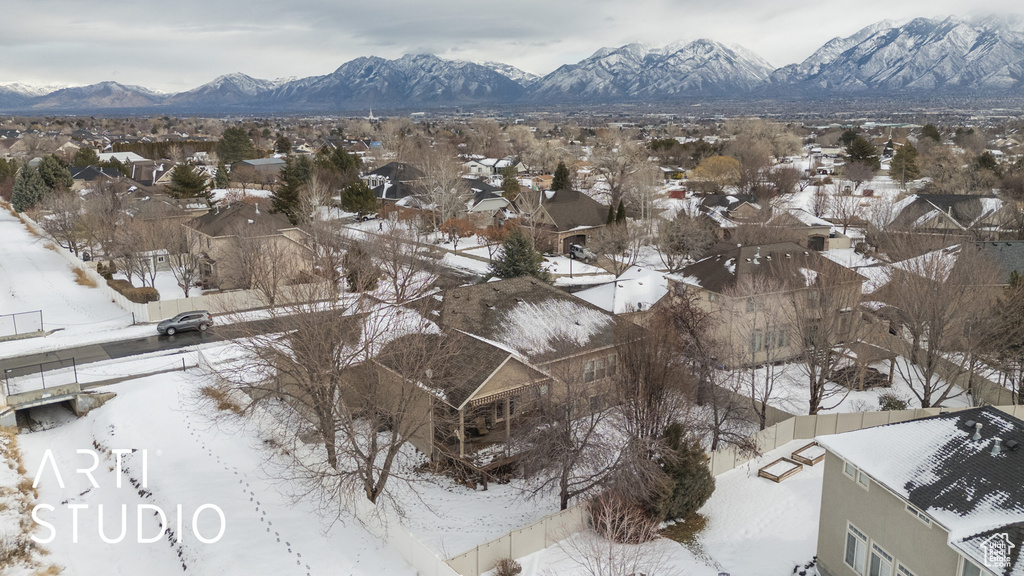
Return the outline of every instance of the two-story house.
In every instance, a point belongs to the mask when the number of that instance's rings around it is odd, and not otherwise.
[[[993,407],[983,407],[817,438],[826,453],[817,549],[818,569],[823,576],[1024,576],[1024,481],[1024,452],[1018,448],[1024,440],[1024,422]]]
[[[218,206],[208,213],[184,223],[198,238],[198,248],[201,254],[200,277],[203,287],[226,290],[251,288],[256,283],[252,275],[259,272],[252,258],[271,259],[282,281],[289,282],[310,270],[311,250],[308,244],[308,235],[301,229],[291,224],[283,214],[273,214],[259,208],[258,204],[237,202],[224,207]]]
[[[721,353],[722,361],[732,366],[784,361],[798,356],[804,349],[798,325],[804,324],[804,333],[811,319],[802,316],[820,313],[819,307],[803,303],[823,301],[823,290],[837,312],[846,316],[845,323],[850,328],[859,320],[857,309],[860,299],[863,276],[796,243],[783,242],[763,245],[746,245],[719,244],[694,263],[669,276],[669,293],[677,297],[693,297],[697,305],[713,316],[717,340],[725,345]]]

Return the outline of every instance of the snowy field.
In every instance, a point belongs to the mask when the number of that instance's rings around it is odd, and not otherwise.
[[[717,478],[715,492],[700,511],[709,521],[698,537],[698,546],[685,546],[664,538],[647,544],[653,554],[662,554],[665,570],[659,572],[697,576],[716,576],[723,572],[739,576],[782,576],[795,573],[794,566],[807,564],[816,553],[817,537],[824,465],[804,466],[803,470],[778,484],[756,476],[759,468],[808,444],[810,440],[795,440]],[[569,541],[564,541],[521,559],[524,576],[583,576],[588,573],[574,560],[573,544]],[[572,537],[585,538],[586,534]]]
[[[43,310],[43,326],[45,330],[63,329],[72,334],[92,334],[122,328],[131,324],[132,316],[108,299],[101,290],[77,284],[68,262],[59,255],[45,247],[49,242],[30,233],[20,221],[5,210],[0,210],[0,308],[0,314],[7,314]],[[0,343],[0,356],[8,356],[7,347],[14,342]]]
[[[295,501],[284,495],[280,481],[264,473],[263,461],[269,457],[259,433],[230,422],[211,420],[208,406],[197,401],[196,392],[205,377],[194,371],[148,377],[112,386],[118,397],[80,420],[62,414],[60,408],[34,413],[44,426],[62,423],[44,431],[20,435],[28,475],[34,476],[47,450],[52,452],[66,487],[61,488],[49,467],[39,478],[39,502],[55,506],[54,512],[43,512],[43,518],[54,525],[56,534],[46,560],[65,566],[64,574],[147,574],[156,576],[186,573],[205,574],[331,574],[415,574],[396,551],[375,538],[352,519],[332,524],[318,515],[315,501]],[[148,544],[137,543],[137,508],[139,504],[156,505],[168,515],[168,525],[183,537],[180,543],[163,538]],[[109,450],[118,448],[147,450],[147,487],[132,487],[129,478],[141,482],[143,471],[141,451],[125,456],[122,488],[116,487],[117,469]],[[123,503],[128,505],[127,538],[113,545],[100,540],[97,525],[98,505],[105,505],[106,536],[116,536],[120,528],[117,511]],[[211,540],[221,527],[217,514],[208,508],[199,516],[198,535],[192,530],[192,516],[204,503],[221,507],[225,520],[223,538],[208,545],[197,540],[199,535]],[[75,469],[90,466],[90,457],[76,454],[77,450],[99,450],[101,462],[95,474],[97,487]],[[156,517],[151,509],[143,509],[143,537],[159,534]],[[70,504],[88,505],[79,514],[79,543],[73,543]],[[181,532],[176,529],[176,506],[182,505],[184,519]],[[44,538],[49,532],[39,527],[36,534]]]

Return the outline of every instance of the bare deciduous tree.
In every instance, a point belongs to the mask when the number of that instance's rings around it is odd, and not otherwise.
[[[761,430],[766,429],[768,407],[778,394],[777,386],[781,373],[779,364],[788,357],[792,338],[789,323],[791,315],[787,310],[789,302],[783,295],[783,286],[773,277],[766,275],[744,276],[736,286],[725,292],[734,304],[728,312],[731,335],[732,361],[740,364],[739,374],[744,390],[744,395],[750,399],[751,407],[757,418]]]
[[[596,233],[588,246],[598,255],[603,255],[610,261],[613,273],[618,276],[634,265],[639,257],[641,248],[647,244],[649,238],[642,226],[636,223],[624,222],[605,226]]]
[[[660,523],[655,521],[633,500],[617,492],[608,492],[597,497],[589,507],[591,520],[589,529],[560,541],[559,547],[590,576],[620,576],[625,575],[672,576],[680,573],[669,564],[666,549],[653,542],[659,538]]]
[[[62,247],[70,250],[77,256],[85,235],[84,218],[85,220],[83,201],[77,193],[65,191],[50,193],[41,207],[47,212],[40,220],[40,226]]]
[[[430,423],[430,401],[421,384],[440,371],[453,355],[450,340],[439,335],[433,325],[412,312],[397,307],[373,305],[360,298],[332,299],[329,287],[307,284],[305,289],[270,312],[274,318],[287,318],[289,332],[264,334],[244,328],[244,324],[232,327],[235,344],[242,352],[240,360],[219,372],[228,387],[244,393],[243,415],[263,408],[278,420],[277,437],[289,462],[280,473],[300,495],[319,498],[327,512],[353,507],[359,498],[401,511],[401,505],[393,496],[393,483],[410,484],[413,480],[412,467],[398,460],[401,451],[415,435],[424,435]]]
[[[707,218],[691,216],[681,212],[672,221],[659,223],[657,240],[657,244],[661,260],[669,272],[676,272],[708,250],[714,245],[717,239],[713,226]]]
[[[897,363],[897,369],[923,407],[941,406],[943,402],[959,395],[955,385],[957,378],[969,370],[969,364],[978,354],[984,328],[992,319],[992,306],[999,292],[994,288],[996,273],[993,264],[969,243],[953,249],[937,250],[895,264],[891,279],[886,289],[887,314],[898,335],[894,340],[900,357]]]
[[[435,227],[451,218],[456,218],[462,215],[467,209],[466,203],[471,195],[467,182],[462,176],[463,166],[453,154],[449,154],[443,150],[431,150],[424,158],[422,166],[424,177],[421,183],[428,201],[432,204],[435,217]]]
[[[565,510],[570,500],[587,494],[601,486],[616,469],[621,452],[610,411],[599,399],[604,395],[594,396],[593,383],[584,383],[584,366],[578,361],[559,366],[557,379],[551,381],[545,394],[538,394],[526,405],[515,444],[522,447],[520,465],[525,475],[531,479],[530,494],[537,495],[555,492],[559,495],[560,509]]]
[[[808,378],[809,398],[808,414],[817,414],[820,410],[833,408],[845,398],[849,391],[831,380],[835,371],[843,364],[852,343],[860,341],[866,332],[866,326],[859,314],[860,284],[863,278],[850,270],[826,262],[816,252],[796,254],[780,266],[787,283],[789,303],[786,309],[793,336],[799,349],[797,363]]]

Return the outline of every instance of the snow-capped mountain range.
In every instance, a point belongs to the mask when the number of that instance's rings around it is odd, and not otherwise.
[[[918,18],[901,24],[883,20],[849,36],[830,40],[802,62],[777,69],[751,51],[706,39],[660,47],[632,44],[616,48],[603,48],[577,63],[564,65],[542,78],[501,62],[477,63],[443,59],[433,55],[408,55],[391,60],[373,56],[350,60],[328,75],[263,81],[240,73],[225,75],[189,91],[169,95],[110,81],[83,87],[37,88],[20,84],[0,85],[0,111],[81,112],[100,110],[158,110],[192,112],[325,112],[368,108],[438,107],[458,105],[545,105],[655,102],[664,103],[720,98],[745,99],[784,97],[973,94],[1020,96],[1024,93],[1024,20],[992,17],[973,20],[950,17],[943,19]]]

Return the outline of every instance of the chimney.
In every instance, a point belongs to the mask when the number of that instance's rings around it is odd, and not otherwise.
[[[991,453],[994,457],[1001,453],[1001,442],[999,438],[994,438]]]
[[[980,422],[975,424],[975,429],[976,429],[975,433],[972,438],[972,439],[976,441],[981,439],[981,435],[982,423],[981,424]]]

